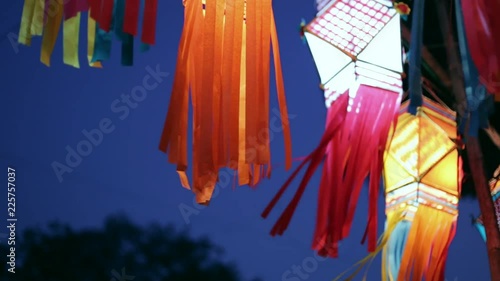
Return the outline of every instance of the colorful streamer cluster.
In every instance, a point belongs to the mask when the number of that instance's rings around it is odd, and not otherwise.
[[[193,107],[193,188],[198,204],[208,204],[217,181],[219,169],[226,167],[237,171],[239,185],[256,185],[261,178],[271,176],[269,128],[270,54],[272,47],[279,105],[285,141],[286,167],[291,167],[291,149],[290,134],[278,42],[271,0],[246,1],[242,0],[185,0],[185,21],[178,52],[177,65],[171,98],[159,149],[168,154],[169,162],[176,164],[183,187],[191,189],[186,173],[188,164],[187,157],[188,106],[190,93]]]
[[[19,36],[19,43],[30,46],[32,36],[43,36],[41,52],[41,62],[49,67],[51,58],[62,23],[63,33],[63,62],[76,68],[80,68],[79,53],[79,46],[80,28],[83,12],[88,12],[87,29],[87,56],[89,65],[93,67],[102,67],[102,62],[110,58],[113,33],[122,43],[121,65],[129,66],[133,64],[134,42],[134,36],[138,36],[139,24],[139,13],[141,9],[141,0],[25,0]],[[156,22],[158,0],[143,0],[143,19],[141,37],[143,51],[147,50],[149,45],[155,44]]]
[[[279,218],[271,231],[272,235],[282,235],[290,223],[293,214],[310,179],[324,159],[321,181],[319,189],[316,227],[312,247],[322,255],[337,258],[339,241],[347,237],[351,228],[359,196],[365,180],[369,177],[369,210],[367,228],[365,234],[370,252],[375,251],[377,243],[377,203],[380,192],[379,188],[383,165],[383,156],[391,126],[397,119],[402,92],[401,61],[400,18],[396,11],[377,1],[369,0],[340,0],[330,2],[305,29],[305,36],[315,60],[325,92],[325,100],[328,111],[325,132],[318,147],[306,158],[279,191],[261,215],[267,217],[287,188],[303,167],[308,164],[307,170],[293,199]]]

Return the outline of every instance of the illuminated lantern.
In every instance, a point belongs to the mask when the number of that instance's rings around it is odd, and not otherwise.
[[[25,0],[18,40],[20,44],[30,46],[32,36],[43,36],[41,52],[41,62],[50,67],[50,60],[62,23],[63,33],[63,63],[77,68],[81,67],[78,54],[80,25],[83,12],[88,12],[87,29],[87,55],[89,65],[93,67],[102,67],[101,62],[110,58],[112,38],[115,34],[122,43],[122,55],[121,64],[128,66],[133,65],[134,38],[138,33],[139,11],[143,1],[144,10],[141,40],[143,44],[140,48],[144,51],[155,42],[157,8],[158,0],[75,0],[66,1],[58,0]]]
[[[286,168],[291,167],[291,151],[290,134],[277,36],[271,0],[248,1],[240,0],[185,0],[185,22],[180,42],[174,83],[165,124],[160,143],[160,150],[168,154],[168,161],[175,164],[183,187],[191,189],[186,173],[187,161],[188,100],[191,95],[193,110],[193,191],[199,204],[208,204],[217,181],[219,169],[226,167],[237,171],[239,185],[256,185],[260,179],[270,175],[269,115],[270,59],[271,45],[273,50],[278,99],[285,140]]]
[[[498,179],[499,176],[500,178],[500,166],[498,170],[498,173],[497,178],[495,178],[490,181],[490,184],[492,197],[495,203],[496,215],[498,222],[499,230],[500,228],[500,179]],[[475,221],[475,223],[474,223],[476,227],[480,233],[482,238],[486,241],[486,232],[484,226],[482,222],[482,216],[479,216]]]
[[[403,281],[408,280],[444,280],[445,263],[449,246],[455,236],[458,213],[458,204],[461,187],[461,161],[456,145],[457,134],[455,113],[424,97],[422,106],[418,108],[416,116],[407,112],[408,102],[402,105],[398,122],[393,138],[389,145],[385,156],[384,171],[384,181],[386,197],[386,208],[387,222],[385,235],[389,240],[383,245],[382,280],[386,281],[393,280]]]
[[[369,205],[368,224],[366,233],[369,251],[374,251],[377,243],[377,202],[380,191],[379,187],[383,166],[383,156],[392,122],[396,121],[401,100],[402,88],[402,60],[400,32],[400,16],[392,6],[392,1],[355,0],[321,1],[317,0],[319,11],[316,18],[304,28],[304,33],[318,69],[328,111],[325,131],[320,144],[304,161],[280,190],[263,213],[266,218],[292,180],[305,165],[310,164],[295,196],[271,231],[271,235],[282,234],[287,227],[310,178],[324,159],[324,163],[319,193],[316,228],[312,247],[321,255],[336,257],[338,253],[338,242],[349,234],[360,192],[364,181],[369,177]]]

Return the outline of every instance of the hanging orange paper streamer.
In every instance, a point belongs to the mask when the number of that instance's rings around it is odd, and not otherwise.
[[[177,165],[177,170],[183,187],[190,189],[187,174],[187,138],[189,94],[191,94],[193,109],[193,188],[198,204],[208,204],[217,181],[219,169],[225,167],[237,170],[239,185],[255,186],[262,178],[270,175],[269,108],[270,63],[269,56],[272,43],[278,98],[285,141],[286,169],[291,167],[291,143],[278,43],[271,0],[251,1],[247,3],[243,0],[188,0],[183,2],[185,7],[185,22],[178,52],[176,73],[168,111],[160,143],[160,150],[168,154],[169,162]]]

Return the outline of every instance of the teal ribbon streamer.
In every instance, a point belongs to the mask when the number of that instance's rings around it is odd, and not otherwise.
[[[411,60],[409,62],[409,94],[410,102],[408,108],[408,112],[411,114],[416,115],[418,107],[422,106],[423,102],[422,88],[421,83],[422,77],[421,70],[423,35],[424,16],[425,0],[417,0],[413,2],[411,33],[410,56]]]
[[[125,0],[115,0],[115,9],[114,16],[116,21],[116,25],[114,27],[114,31],[119,40],[122,42],[121,53],[121,64],[124,66],[133,66],[134,36],[123,32],[123,27],[125,12]]]
[[[101,62],[105,61],[109,59],[111,55],[111,50],[113,34],[113,28],[115,25],[115,18],[113,14],[111,21],[109,33],[99,27],[99,23],[96,22],[96,32],[94,46],[94,53],[91,60],[92,63],[97,62]]]
[[[101,62],[109,59],[111,54],[112,35],[112,31],[108,32],[105,31],[100,28],[98,23],[96,23],[96,32],[94,46],[94,52],[91,61],[92,63],[97,62]]]
[[[142,52],[146,52],[149,51],[150,47],[150,45],[145,43],[141,43],[140,47],[140,51]]]
[[[104,61],[109,59],[111,55],[111,50],[113,34],[114,32],[122,44],[121,49],[121,64],[125,66],[132,66],[134,57],[134,36],[123,32],[123,26],[125,11],[125,0],[115,0],[110,31],[106,32],[100,28],[98,23],[96,23],[96,33],[94,47],[94,53],[91,62]],[[141,43],[140,48],[141,53],[150,50],[150,45],[148,44]],[[141,0],[141,10],[144,10],[145,1]]]
[[[395,228],[391,234],[389,239],[387,243],[387,248],[386,255],[387,263],[389,267],[391,276],[396,280],[399,272],[404,251],[406,243],[411,227],[411,222],[404,220],[397,224]],[[388,279],[383,281],[389,281]]]
[[[478,231],[484,241],[486,242],[487,238],[486,237],[485,227],[481,224],[477,222],[475,222],[474,225]]]

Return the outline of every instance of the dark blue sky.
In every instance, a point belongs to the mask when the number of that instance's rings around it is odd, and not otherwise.
[[[152,222],[170,223],[189,228],[193,236],[206,235],[226,249],[228,259],[236,260],[246,277],[260,276],[267,281],[329,280],[366,255],[366,247],[359,244],[364,230],[367,209],[364,205],[366,193],[360,203],[351,237],[341,245],[340,259],[317,262],[317,269],[301,277],[292,273],[297,279],[281,279],[284,272],[315,257],[310,247],[315,218],[318,180],[318,174],[314,177],[297,210],[290,227],[283,237],[270,238],[269,232],[279,213],[275,211],[268,220],[261,219],[260,214],[287,176],[282,167],[275,168],[271,180],[264,181],[255,191],[246,186],[232,190],[232,184],[222,188],[209,207],[201,209],[186,222],[179,211],[180,206],[194,207],[193,194],[181,187],[174,166],[167,163],[166,156],[157,149],[171,91],[178,43],[183,22],[183,8],[180,0],[172,1],[160,1],[156,44],[147,54],[136,53],[134,67],[121,67],[120,62],[120,45],[114,41],[111,61],[105,62],[105,69],[90,69],[86,63],[86,40],[81,41],[81,69],[74,69],[62,64],[62,40],[58,42],[52,58],[52,67],[48,68],[39,62],[41,39],[35,38],[30,48],[10,44],[17,33],[22,11],[22,1],[11,2],[0,13],[3,17],[0,30],[0,71],[2,75],[0,113],[1,138],[0,143],[0,170],[5,172],[0,178],[6,182],[6,168],[9,164],[17,168],[17,212],[19,228],[45,224],[48,220],[59,219],[76,227],[99,226],[104,218],[112,213],[124,212],[140,225]],[[323,131],[326,112],[314,62],[308,49],[299,38],[298,27],[302,18],[309,22],[315,15],[315,0],[301,1],[274,1],[289,112],[294,117],[291,122],[294,157],[304,156],[316,146]],[[469,213],[479,214],[476,202],[464,201],[460,206],[461,213],[457,235],[451,247],[446,274],[448,281],[487,280],[489,276],[485,245],[470,223]],[[68,146],[73,150],[86,138],[82,131],[99,128],[101,122],[111,130],[71,172],[63,174],[61,183],[51,167],[54,160],[64,165]],[[148,92],[142,101],[129,105],[121,101],[121,94],[129,95],[135,86],[142,86],[148,67],[171,73]],[[284,162],[282,133],[275,133],[271,143],[273,163],[279,164]],[[379,260],[372,265],[368,280],[380,280]],[[278,108],[273,83],[271,107]],[[1,201],[5,202],[6,190],[0,192]],[[5,222],[6,212],[2,210],[0,218]],[[279,211],[285,206],[284,201],[278,205]],[[383,201],[379,215],[383,215]]]

